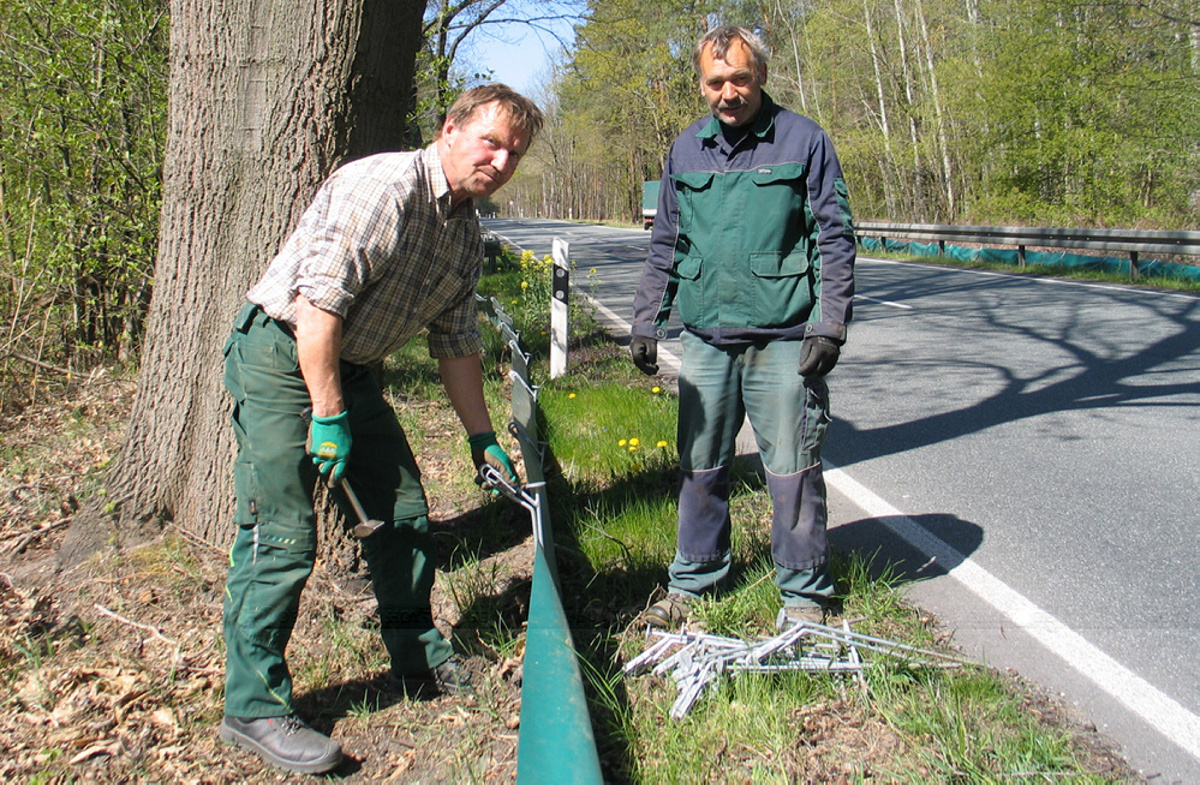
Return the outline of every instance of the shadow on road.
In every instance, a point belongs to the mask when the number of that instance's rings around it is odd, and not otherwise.
[[[946,575],[976,551],[983,541],[983,529],[978,525],[949,514],[924,514],[908,518],[950,547],[947,551],[960,558],[939,560],[928,556],[891,530],[886,517],[861,519],[830,527],[828,534],[831,545],[835,550],[844,554],[856,553],[869,564],[872,577],[878,578],[887,573],[903,582],[925,581]]]
[[[1037,323],[1029,324],[1027,309],[1043,302],[1021,288],[1022,278],[977,280],[966,285],[941,273],[916,274],[908,267],[904,281],[880,281],[871,289],[872,298],[897,304],[920,297],[930,304],[930,295],[953,288],[959,303],[967,299],[964,290],[975,290],[969,309],[974,325],[968,335],[961,332],[962,319],[942,319],[935,307],[924,306],[921,345],[904,344],[856,346],[852,338],[830,384],[837,404],[837,397],[913,396],[910,380],[943,379],[947,398],[940,402],[912,399],[913,417],[867,428],[835,417],[827,452],[841,467],[948,441],[1004,424],[1065,411],[1117,412],[1131,407],[1200,406],[1200,299],[1174,298],[1142,302],[1147,324],[1173,324],[1173,333],[1139,341],[1136,324],[1097,320],[1094,299],[1082,305],[1064,301]],[[911,318],[892,308],[858,308],[855,326]],[[1001,365],[1002,349],[1013,344],[1030,347],[1024,356]],[[1130,304],[1113,293],[1113,306]]]

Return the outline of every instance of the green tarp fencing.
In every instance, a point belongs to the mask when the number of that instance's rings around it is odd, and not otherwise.
[[[512,354],[512,420],[509,429],[519,442],[525,466],[526,483],[520,490],[522,504],[532,516],[535,552],[522,679],[520,724],[517,761],[517,785],[599,785],[603,780],[580,668],[562,601],[543,470],[542,448],[537,429],[537,388],[528,381],[529,355],[524,351],[512,320],[496,299],[477,298],[481,309],[499,330]]]
[[[860,237],[857,242],[867,251],[882,251],[928,257],[942,257],[967,262],[978,261],[1015,266],[1020,265],[1020,252],[1016,249],[969,248],[947,244],[942,248],[939,244],[887,239]],[[1025,265],[1083,270],[1094,270],[1118,274],[1131,275],[1129,258],[1116,258],[1063,252],[1055,253],[1025,251]],[[1200,282],[1200,267],[1153,260],[1138,260],[1137,265],[1138,277],[1158,277]]]

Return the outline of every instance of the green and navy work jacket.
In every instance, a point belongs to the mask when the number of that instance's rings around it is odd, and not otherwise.
[[[856,249],[845,181],[831,141],[821,127],[808,118],[779,107],[764,93],[760,112],[739,139],[730,144],[725,129],[715,117],[700,119],[673,142],[664,172],[648,256],[634,303],[633,335],[665,339],[668,319],[676,302],[683,327],[713,345],[728,346],[823,336],[843,344],[851,314]]]

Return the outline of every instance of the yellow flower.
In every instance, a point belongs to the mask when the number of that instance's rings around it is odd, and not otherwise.
[[[638,449],[637,445],[635,445],[631,444],[628,448],[629,452],[636,452]]]
[[[521,281],[520,286],[522,289],[526,289],[529,285],[528,281]]]
[[[651,390],[652,394],[657,394],[661,393],[661,387],[657,386],[653,386]]]
[[[570,399],[574,399],[576,396],[576,394],[574,393],[569,393],[568,398]]]
[[[618,441],[618,446],[621,447],[625,447],[627,444],[627,440],[623,439],[622,439]]]
[[[640,443],[640,439],[634,437],[628,440],[631,447],[637,447]]]
[[[668,442],[664,440],[657,441],[656,447],[660,449],[668,447]]]

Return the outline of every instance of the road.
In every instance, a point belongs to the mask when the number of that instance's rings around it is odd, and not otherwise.
[[[1200,504],[1200,297],[1110,285],[1068,282],[859,257],[854,321],[841,361],[830,378],[835,422],[826,450],[834,547],[875,553],[902,566],[912,600],[941,617],[964,650],[998,668],[1011,668],[1077,707],[1083,717],[1120,744],[1128,760],[1154,783],[1200,783]],[[628,319],[649,232],[546,221],[497,220],[488,224],[516,246],[547,254],[554,235],[568,240],[576,269],[571,286],[598,301],[619,330]],[[663,345],[678,357],[677,340]]]

